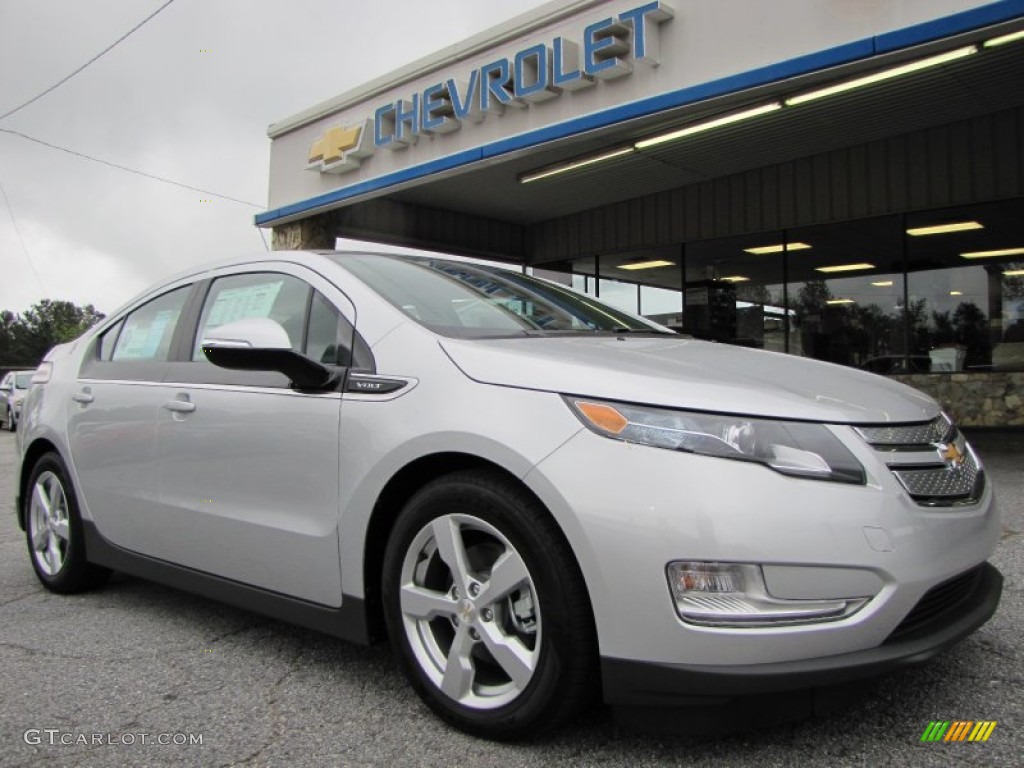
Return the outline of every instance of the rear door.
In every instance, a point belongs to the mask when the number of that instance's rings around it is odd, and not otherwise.
[[[161,406],[166,399],[162,382],[180,328],[178,324],[194,291],[193,285],[183,285],[164,292],[135,308],[95,338],[85,356],[68,405],[68,440],[81,498],[87,501],[89,512],[100,533],[114,543],[131,550],[143,552],[150,550],[153,536],[150,523],[158,507],[158,473],[156,463],[156,433]]]

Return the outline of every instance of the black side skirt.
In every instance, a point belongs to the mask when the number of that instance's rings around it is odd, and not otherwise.
[[[110,542],[96,528],[92,521],[82,520],[85,537],[86,551],[88,561],[120,572],[182,590],[345,640],[365,645],[371,642],[364,601],[360,598],[345,594],[340,609],[326,606],[255,587],[133,552]]]

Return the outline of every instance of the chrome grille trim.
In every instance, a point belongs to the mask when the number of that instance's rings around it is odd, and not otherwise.
[[[854,427],[865,441],[877,448],[893,446],[907,446],[911,447],[930,446],[935,443],[945,443],[952,442],[957,432],[956,428],[944,413],[931,422],[923,424],[871,426]]]
[[[873,426],[869,425],[854,427],[855,431],[876,450],[904,489],[919,505],[932,507],[947,507],[974,504],[979,500],[984,489],[984,473],[980,461],[957,428],[944,413],[930,422],[921,424]]]
[[[951,503],[975,501],[980,496],[983,486],[981,482],[982,471],[973,452],[968,448],[961,463],[953,468],[944,467],[919,469],[893,469],[893,473],[910,495],[921,504],[929,506],[947,506]]]

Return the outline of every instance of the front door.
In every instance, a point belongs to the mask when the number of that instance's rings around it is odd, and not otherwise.
[[[326,282],[292,264],[256,273],[226,274],[213,280],[200,316],[191,360],[170,364],[165,380],[168,400],[161,409],[157,439],[160,505],[159,526],[167,532],[154,555],[211,574],[325,605],[339,606],[341,598],[338,540],[340,391],[321,393],[294,392],[281,374],[221,370],[209,364],[199,348],[205,333],[220,324],[250,317],[270,317],[287,330],[294,348],[321,362],[344,362],[337,350],[352,343],[352,327],[338,307],[347,300]],[[348,317],[355,317],[350,305],[343,307]]]

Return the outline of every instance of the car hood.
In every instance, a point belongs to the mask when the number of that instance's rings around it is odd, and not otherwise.
[[[458,368],[478,382],[695,410],[838,423],[895,423],[931,420],[940,410],[933,399],[905,385],[870,373],[800,357],[678,337],[654,338],[647,336],[556,336],[481,340],[442,339],[441,346]]]

